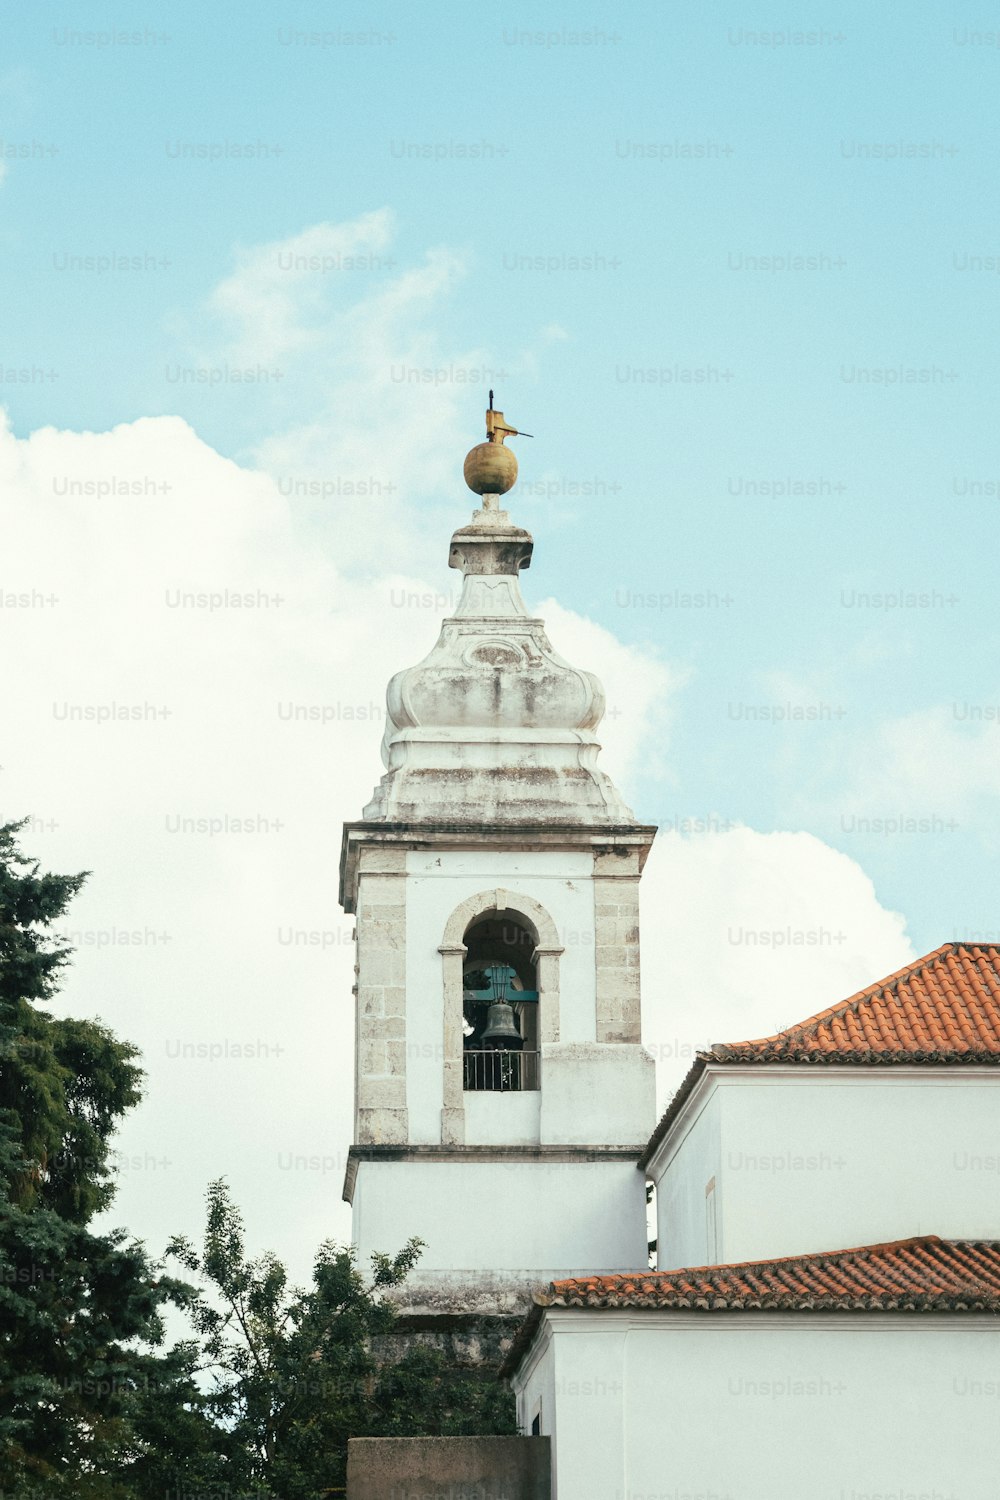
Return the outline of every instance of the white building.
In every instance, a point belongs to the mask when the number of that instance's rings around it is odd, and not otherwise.
[[[489,411],[489,441],[470,453],[465,476],[484,504],[453,538],[449,563],[464,573],[461,600],[429,655],[389,683],[383,778],[361,820],[344,828],[341,903],[357,917],[356,1129],[345,1186],[361,1257],[417,1234],[427,1246],[403,1300],[412,1326],[480,1317],[496,1327],[489,1354],[509,1345],[512,1320],[527,1314],[505,1360],[523,1431],[551,1438],[554,1495],[578,1500],[998,1500],[997,1431],[1000,1396],[1000,947],[954,943],[779,1035],[701,1052],[655,1130],[652,1060],[640,1039],[638,885],[655,829],[637,822],[596,762],[603,696],[597,679],[564,663],[524,606],[517,581],[533,543],[498,506],[517,474],[503,415]],[[656,1185],[659,1271],[646,1268],[646,1176]]]
[[[345,1188],[362,1259],[415,1234],[427,1245],[405,1296],[411,1314],[522,1314],[534,1287],[561,1276],[641,1265],[646,1253],[645,1184],[637,1164],[655,1120],[654,1062],[640,1041],[638,885],[655,829],[638,823],[596,761],[604,698],[596,677],[568,665],[550,646],[541,621],[527,615],[517,577],[531,559],[532,538],[510,522],[493,492],[452,540],[449,563],[463,572],[462,597],[429,655],[389,683],[383,778],[361,820],[344,827],[341,902],[357,919],[356,1128]],[[517,463],[501,441],[510,430],[492,410],[493,439],[469,456],[489,473],[469,480],[505,488]]]
[[[657,1185],[658,1265],[677,1269],[565,1280],[538,1295],[504,1367],[517,1393],[520,1425],[553,1440],[553,1492],[565,1500],[687,1496],[718,1500],[992,1500],[998,1493],[996,1442],[1000,1379],[1000,948],[955,943],[776,1036],[700,1053],[645,1148],[640,1164]]]
[[[777,1036],[700,1052],[643,1153],[641,1164],[657,1187],[659,1264],[669,1266],[758,1259],[933,1233],[948,1238],[989,1238],[1000,1233],[1000,968],[997,947],[953,943]]]
[[[525,1429],[551,1436],[554,1493],[561,1500],[924,1500],[994,1500],[997,1495],[997,1406],[1000,1395],[1000,1244],[947,1243],[930,1237],[885,1246],[770,1262],[560,1283],[536,1304],[509,1360]]]

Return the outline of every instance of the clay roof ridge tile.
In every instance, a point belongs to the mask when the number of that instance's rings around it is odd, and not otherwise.
[[[792,1027],[770,1037],[713,1047],[706,1060],[740,1060],[741,1055],[778,1060],[819,1061],[832,1052],[846,1051],[839,1034],[845,1031],[855,1057],[860,1056],[862,1040],[871,1056],[904,1052],[935,1054],[947,1050],[957,1055],[971,1050],[1000,1051],[1000,944],[989,945],[988,954],[967,944],[949,943],[901,970]],[[990,976],[983,999],[994,1000],[997,1019],[981,1026],[969,1007],[981,999],[971,984],[968,971],[973,952],[975,965],[982,965]]]
[[[855,1012],[864,1004],[880,997],[895,993],[901,983],[922,970],[931,967],[959,946],[953,942],[945,944],[880,980],[874,982],[854,994],[827,1007],[784,1031],[768,1036],[725,1045],[725,1051],[760,1049],[767,1043],[783,1043],[792,1036],[799,1038],[814,1035],[822,1024],[851,1011]],[[709,1053],[709,1059],[720,1050],[714,1046]],[[992,946],[1000,950],[1000,943]]]

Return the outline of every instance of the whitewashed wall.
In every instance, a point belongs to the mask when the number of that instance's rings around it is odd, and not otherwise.
[[[714,1259],[707,1229],[706,1190],[714,1179],[715,1214],[720,1211],[720,1151],[722,1110],[716,1093],[709,1104],[697,1113],[685,1135],[682,1147],[667,1169],[656,1177],[657,1264],[662,1267],[705,1264]],[[721,1221],[717,1221],[719,1247],[722,1243]]]
[[[632,1162],[539,1162],[514,1159],[506,1162],[432,1161],[360,1162],[353,1204],[354,1237],[364,1264],[373,1251],[394,1252],[412,1235],[424,1240],[427,1247],[412,1278],[414,1286],[486,1287],[492,1279],[522,1288],[526,1282],[543,1283],[566,1276],[630,1269],[646,1263],[644,1181]]]
[[[615,1313],[552,1310],[550,1338],[524,1364],[516,1382],[519,1418],[527,1431],[540,1404],[543,1435],[552,1436],[557,1500],[804,1500],[997,1500],[996,1446],[1000,1336],[996,1319],[976,1315]]]
[[[948,1238],[996,1237],[1000,1232],[1000,1069],[961,1067],[899,1067],[750,1068],[713,1077],[692,1101],[690,1123],[678,1122],[651,1165],[657,1185],[659,1264],[664,1267],[701,1264],[710,1259],[704,1210],[705,1183],[716,1177],[719,1261],[749,1260],[874,1243],[928,1233]]]

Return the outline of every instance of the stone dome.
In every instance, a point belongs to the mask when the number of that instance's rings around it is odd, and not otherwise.
[[[437,644],[419,663],[395,674],[389,685],[382,753],[387,770],[363,818],[396,822],[587,823],[604,826],[634,822],[632,814],[596,761],[600,746],[595,733],[606,709],[603,689],[594,674],[573,667],[553,650],[541,620],[527,614],[517,574],[531,562],[531,534],[512,525],[491,494],[471,523],[453,535],[448,563],[464,572],[462,593],[453,616],[443,622]]]

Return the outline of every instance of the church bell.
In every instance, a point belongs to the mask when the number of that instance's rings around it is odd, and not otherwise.
[[[489,1006],[487,1024],[482,1034],[482,1041],[486,1047],[498,1050],[511,1050],[520,1048],[523,1044],[523,1038],[518,1030],[512,1006],[507,1001],[496,1001]]]

